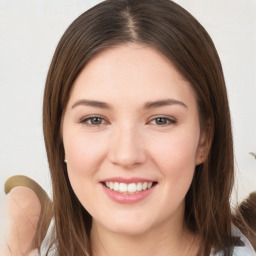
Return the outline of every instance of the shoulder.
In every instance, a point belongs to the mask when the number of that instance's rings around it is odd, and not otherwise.
[[[234,249],[232,256],[256,256],[256,252],[254,250],[252,246],[248,240],[236,226],[232,225],[232,236],[239,237],[241,242],[239,246],[235,246]],[[216,253],[214,255],[213,251],[210,256],[223,256],[223,254],[222,252]]]
[[[256,252],[254,250],[252,246],[248,240],[237,227],[233,225],[232,228],[232,235],[235,236],[239,237],[241,242],[241,246],[237,246],[234,248],[234,252],[233,255],[236,256],[256,256]]]
[[[49,228],[45,237],[41,245],[40,250],[41,255],[54,256],[56,255],[56,246],[54,242],[55,238],[54,223],[54,221],[53,218],[50,224]]]

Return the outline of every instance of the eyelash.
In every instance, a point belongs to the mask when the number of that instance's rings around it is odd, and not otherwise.
[[[92,116],[81,119],[80,123],[82,123],[88,126],[91,126],[96,127],[102,125],[104,125],[108,123],[103,117],[99,116]],[[154,120],[155,122],[154,124],[158,126],[162,126],[173,125],[177,123],[177,122],[178,121],[173,118],[171,118],[163,116],[157,116],[150,120],[148,123],[152,123]],[[104,122],[102,123],[96,124],[92,124],[92,120],[94,119],[99,119]],[[156,122],[160,120],[160,119],[166,123],[162,124],[157,124]],[[90,124],[89,122],[90,120]]]

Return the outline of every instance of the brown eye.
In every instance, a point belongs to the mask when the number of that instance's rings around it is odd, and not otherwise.
[[[155,118],[150,122],[159,126],[169,125],[170,124],[175,124],[176,122],[176,120],[165,117],[159,117]]]
[[[157,125],[164,125],[168,123],[168,120],[166,118],[160,117],[155,119],[157,120],[155,121]]]
[[[98,117],[95,117],[91,118],[91,124],[94,125],[100,125],[102,122],[102,118]]]
[[[106,122],[103,118],[96,116],[92,116],[94,117],[90,117],[82,120],[81,122],[86,124],[90,126],[98,126],[102,124],[105,124]]]

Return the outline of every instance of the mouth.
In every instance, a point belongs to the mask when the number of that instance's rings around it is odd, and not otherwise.
[[[153,182],[153,181],[148,182],[144,181],[144,182],[131,183],[127,183],[112,181],[101,182],[107,188],[116,192],[118,192],[122,194],[135,194],[148,190],[157,184],[157,182]]]

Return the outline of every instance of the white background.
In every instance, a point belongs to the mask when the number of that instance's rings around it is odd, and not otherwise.
[[[51,194],[49,173],[42,133],[42,104],[44,85],[47,72],[54,50],[61,36],[69,24],[79,15],[87,9],[100,1],[72,0],[60,0],[56,1],[48,0],[41,1],[27,0],[0,0],[0,216],[3,212],[4,192],[4,183],[7,178],[17,174],[28,175],[39,183]],[[229,95],[233,126],[236,161],[236,177],[239,185],[234,194],[233,201],[240,200],[247,196],[251,191],[256,190],[256,160],[248,152],[256,152],[256,120],[255,116],[256,104],[256,0],[175,0],[193,14],[205,27],[213,39],[222,61]],[[2,225],[4,220],[2,216]]]

